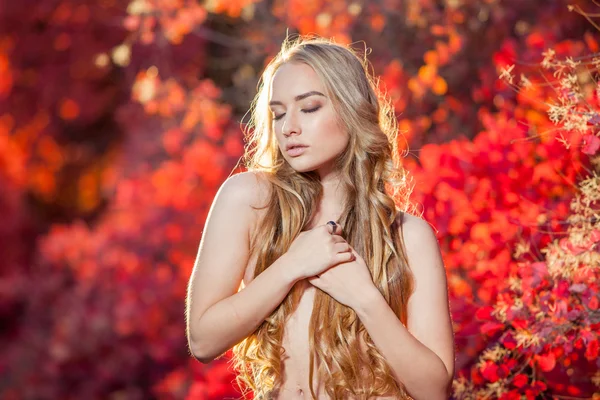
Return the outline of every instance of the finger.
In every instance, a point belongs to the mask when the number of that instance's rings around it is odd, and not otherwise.
[[[327,232],[332,235],[335,234],[336,234],[337,228],[337,223],[334,221],[328,221],[325,225],[327,229]]]
[[[352,261],[354,260],[354,255],[350,252],[343,252],[341,253],[337,253],[335,256],[335,260],[336,264]]]
[[[334,233],[332,234],[336,235],[340,235],[340,237],[343,233],[343,230],[341,226],[338,224],[336,224],[336,228]]]
[[[327,230],[330,234],[335,235],[333,234],[341,235],[343,231],[342,227],[334,221],[328,221],[326,224]]]
[[[345,239],[342,236],[338,235],[331,235],[331,240],[332,238],[333,242],[337,244],[338,243],[346,242],[347,243]]]
[[[346,252],[352,251],[350,246],[347,242],[343,241],[344,242],[339,242],[334,245],[334,248],[337,253]]]

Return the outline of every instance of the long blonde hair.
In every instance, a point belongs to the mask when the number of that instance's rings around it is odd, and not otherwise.
[[[365,259],[374,283],[405,327],[407,319],[406,306],[413,289],[413,282],[400,229],[403,213],[408,211],[410,190],[406,171],[399,164],[396,118],[390,103],[379,89],[379,84],[369,72],[367,58],[361,59],[353,49],[323,38],[300,36],[295,39],[286,38],[279,53],[270,61],[259,82],[259,89],[251,107],[251,116],[246,133],[247,143],[244,162],[248,170],[260,172],[269,181],[270,193],[267,211],[259,222],[251,238],[251,254],[256,256],[255,278],[286,252],[294,239],[308,224],[322,194],[322,187],[315,171],[299,173],[292,169],[280,152],[272,126],[272,115],[268,106],[271,80],[279,67],[286,62],[303,63],[311,66],[324,84],[340,122],[350,135],[349,145],[335,162],[348,198],[338,222],[343,227],[345,240]],[[399,398],[407,397],[404,386],[394,380],[389,365],[375,346],[354,310],[340,303],[324,292],[316,290],[309,328],[310,369],[309,378],[311,395],[316,398],[312,382],[315,368],[313,358],[317,360],[317,372],[329,396],[335,400],[351,396],[364,399],[393,393]],[[298,301],[301,293],[295,285],[283,301],[253,333],[233,348],[232,362],[237,373],[236,380],[241,389],[251,389],[256,399],[270,399],[282,386],[282,342],[284,325]],[[359,336],[366,344],[366,356],[359,351]],[[368,368],[369,377],[361,376],[360,366]]]

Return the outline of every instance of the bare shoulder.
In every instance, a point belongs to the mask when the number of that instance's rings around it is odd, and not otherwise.
[[[247,171],[230,176],[225,180],[219,190],[222,196],[235,203],[239,206],[244,206],[254,211],[258,208],[266,207],[270,192],[270,185],[268,179],[263,172],[257,171]]]
[[[403,212],[398,215],[399,222],[398,227],[403,236],[403,239],[409,252],[420,251],[424,250],[434,244],[437,246],[437,239],[435,231],[431,224],[421,217],[404,212]]]
[[[406,253],[411,271],[417,274],[416,279],[429,279],[431,274],[436,274],[444,270],[443,260],[435,228],[427,221],[421,217],[404,212],[399,215],[400,223],[398,226],[399,234],[402,234],[402,238],[406,249]]]
[[[229,177],[223,184],[220,190],[224,192],[223,195],[229,198],[239,206],[245,208],[250,215],[250,224],[249,231],[252,232],[255,228],[257,222],[262,214],[266,211],[271,190],[271,186],[267,177],[264,172],[256,171],[246,171]]]
[[[269,187],[268,180],[262,171],[247,171],[233,175],[226,179],[221,188],[228,196],[232,196],[248,203],[249,205],[258,206],[266,200]]]

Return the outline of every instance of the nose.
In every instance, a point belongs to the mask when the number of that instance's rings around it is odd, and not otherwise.
[[[282,131],[283,135],[287,137],[293,134],[293,133],[297,134],[301,133],[301,129],[296,117],[294,116],[292,112],[288,112],[283,122],[282,129]]]

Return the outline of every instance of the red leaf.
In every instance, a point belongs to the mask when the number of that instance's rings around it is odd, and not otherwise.
[[[595,339],[590,341],[586,348],[585,356],[586,358],[587,359],[591,361],[596,359],[598,358],[599,350],[599,345],[598,340]]]
[[[542,391],[547,389],[547,385],[543,382],[538,380],[531,386],[535,389]]]
[[[578,387],[571,385],[570,384],[567,388],[567,392],[571,395],[577,396],[575,395],[581,395],[581,389],[578,388]]]
[[[488,381],[493,382],[497,381],[499,379],[498,372],[498,366],[489,360],[486,365],[482,369],[481,373],[483,377],[487,379]]]
[[[484,306],[486,307],[482,307],[477,310],[475,315],[478,320],[485,321],[489,321],[494,320],[494,319],[491,314],[494,308],[491,306]]]
[[[519,400],[521,399],[521,395],[513,391],[511,391],[503,393],[499,400]]]
[[[535,358],[537,358],[537,362],[540,367],[543,371],[548,372],[554,369],[556,364],[556,359],[553,353],[548,353],[550,354],[543,355],[539,355]]]
[[[516,341],[512,335],[508,335],[510,336],[506,336],[502,341],[502,343],[506,349],[512,350],[513,349],[516,347]]]
[[[490,336],[503,329],[504,328],[504,324],[497,322],[487,322],[481,326],[481,332]]]
[[[588,134],[583,136],[583,141],[582,152],[589,155],[593,155],[597,152],[600,147],[600,138],[592,134]]]
[[[519,374],[515,376],[513,380],[513,383],[516,387],[521,388],[526,384],[527,384],[529,380],[527,376],[524,374]]]
[[[514,318],[511,323],[515,328],[522,329],[526,328],[528,324],[527,320],[522,319],[518,318]]]

